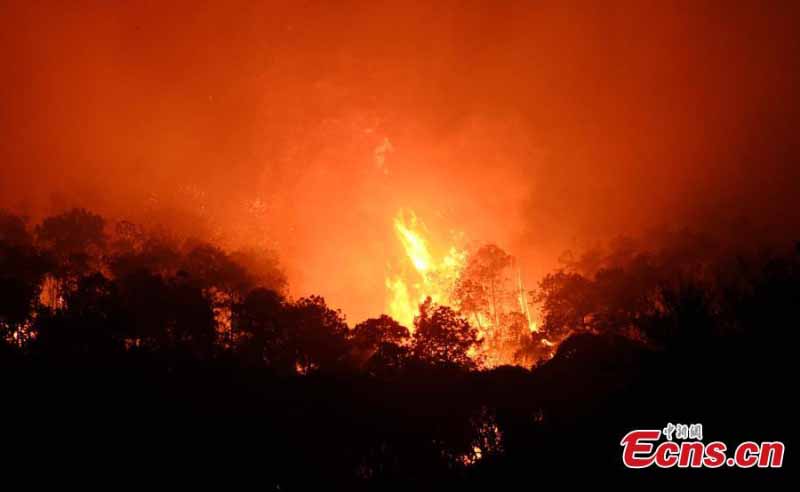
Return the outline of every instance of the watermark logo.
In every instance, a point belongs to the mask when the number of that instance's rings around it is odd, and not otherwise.
[[[717,468],[725,466],[743,468],[782,468],[785,449],[784,443],[777,441],[766,441],[762,442],[746,441],[730,448],[722,441],[703,442],[703,427],[701,423],[689,424],[677,424],[669,423],[661,430],[632,430],[621,439],[623,465],[635,469],[656,466],[662,468]]]

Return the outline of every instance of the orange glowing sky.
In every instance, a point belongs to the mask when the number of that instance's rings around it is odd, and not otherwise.
[[[526,2],[325,2],[97,1],[63,2],[6,1],[0,4],[2,73],[0,84],[0,205],[36,216],[79,204],[110,215],[168,222],[192,235],[209,236],[226,244],[263,243],[275,248],[287,270],[294,294],[320,293],[355,321],[384,310],[386,269],[403,254],[391,224],[399,209],[413,209],[425,222],[438,244],[447,244],[453,231],[473,241],[494,241],[520,258],[531,280],[556,265],[560,254],[618,234],[645,234],[651,227],[688,225],[734,230],[743,220],[765,234],[796,233],[800,215],[793,202],[800,178],[796,133],[798,112],[798,17],[791,6],[776,2]]]

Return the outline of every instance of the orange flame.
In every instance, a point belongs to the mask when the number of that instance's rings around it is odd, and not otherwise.
[[[413,329],[413,321],[420,303],[427,297],[431,297],[434,302],[445,303],[449,301],[450,292],[465,265],[467,253],[451,245],[446,255],[438,260],[432,253],[424,226],[417,218],[413,211],[406,212],[400,210],[393,221],[395,232],[413,269],[411,273],[406,275],[398,274],[387,277],[386,282],[388,293],[388,311],[391,316],[403,325]]]

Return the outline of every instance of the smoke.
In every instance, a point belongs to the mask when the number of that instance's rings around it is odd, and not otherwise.
[[[580,250],[617,235],[648,236],[653,229],[690,227],[737,240],[797,238],[800,213],[793,202],[800,187],[797,140],[799,52],[796,8],[777,2],[617,4],[577,3],[433,2],[433,6],[349,1],[259,6],[250,2],[11,2],[0,7],[3,72],[0,87],[0,205],[36,218],[77,204],[114,217],[169,224],[172,228],[230,245],[257,244],[276,248],[287,269],[294,294],[320,293],[356,321],[384,309],[384,280],[389,260],[402,254],[392,231],[392,219],[400,209],[412,209],[442,241],[457,231],[476,241],[494,241],[520,258],[531,280],[557,265],[563,250]]]

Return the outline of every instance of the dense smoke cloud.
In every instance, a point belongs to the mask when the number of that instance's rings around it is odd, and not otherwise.
[[[652,229],[687,226],[727,237],[796,238],[800,216],[794,201],[800,182],[796,136],[800,74],[796,8],[776,2],[682,2],[656,7],[639,2],[577,3],[433,2],[429,5],[338,2],[274,5],[245,2],[6,2],[0,8],[3,75],[0,87],[0,205],[36,218],[77,204],[110,216],[165,223],[190,235],[207,236],[227,245],[264,244],[279,251],[295,294],[320,293],[356,321],[383,309],[386,262],[401,253],[390,224],[399,209],[413,209],[443,241],[455,230],[477,241],[494,241],[521,258],[531,279],[554,267],[564,249],[579,250],[616,235],[647,236]]]

